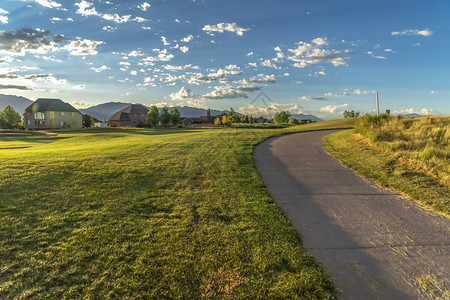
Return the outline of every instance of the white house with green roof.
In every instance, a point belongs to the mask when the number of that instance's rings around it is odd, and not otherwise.
[[[27,129],[55,129],[68,128],[77,129],[82,128],[82,114],[70,104],[66,103],[59,99],[54,99],[40,98],[25,109],[24,118],[24,127]]]

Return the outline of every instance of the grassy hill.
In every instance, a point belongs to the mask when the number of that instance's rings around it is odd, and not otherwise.
[[[0,137],[0,262],[0,298],[188,298],[309,298],[326,299],[335,297],[335,291],[330,281],[314,260],[302,247],[297,233],[271,198],[253,164],[253,147],[268,137],[290,132],[352,126],[352,120],[339,120],[285,128],[172,129],[162,130],[140,129],[97,129],[77,131],[60,131],[39,135],[11,135]]]
[[[374,180],[383,186],[402,193],[406,196],[436,211],[450,215],[450,117],[432,117],[412,118],[394,117],[382,114],[380,117],[366,116],[360,119],[355,126],[355,130],[341,132],[326,137],[323,141],[326,150],[338,159],[364,176]]]

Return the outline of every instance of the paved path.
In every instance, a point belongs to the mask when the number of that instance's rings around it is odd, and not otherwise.
[[[341,292],[344,299],[421,299],[425,297],[417,287],[417,279],[432,275],[449,287],[450,275],[450,220],[421,208],[413,202],[403,199],[391,192],[375,187],[342,165],[324,151],[321,145],[322,137],[335,131],[320,131],[293,134],[267,140],[257,147],[254,154],[256,166],[272,196],[299,232],[303,240],[304,247],[322,263],[326,266]]]

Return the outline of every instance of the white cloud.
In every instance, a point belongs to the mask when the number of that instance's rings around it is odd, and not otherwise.
[[[185,53],[189,51],[189,47],[185,46],[183,46],[179,48],[181,52]]]
[[[226,31],[231,32],[233,32],[240,36],[242,36],[244,32],[249,30],[251,29],[239,27],[237,23],[233,22],[234,23],[220,23],[216,25],[205,25],[202,29],[202,30],[211,35],[213,31],[214,32],[218,32],[222,33]]]
[[[323,95],[326,95],[324,96],[339,97],[343,97],[348,96],[351,94],[348,92],[336,93],[330,92]]]
[[[383,51],[388,52],[395,52],[391,49],[386,49]]]
[[[248,79],[243,79],[238,81],[239,83],[244,84],[263,84],[276,83],[276,76],[273,74],[270,75],[258,74],[258,76],[252,77]]]
[[[132,19],[134,20],[132,21],[135,21],[139,23],[141,23],[149,20],[146,19],[141,17],[136,17]]]
[[[410,36],[412,35],[431,36],[433,33],[434,32],[428,29],[418,30],[417,29],[411,30],[411,29],[409,30],[397,31],[391,32],[391,35],[395,35],[393,36],[400,35],[406,35]]]
[[[63,47],[62,49],[69,51],[71,55],[81,56],[82,55],[95,55],[99,52],[96,49],[97,46],[102,44],[105,42],[85,39],[84,40],[78,39],[79,40],[72,41],[68,44]]]
[[[137,71],[132,71],[131,70],[130,75],[135,76],[137,75]]]
[[[434,95],[432,94],[438,94],[438,91],[433,90],[429,92],[431,93],[430,94]]]
[[[82,102],[74,101],[76,102],[70,102],[71,105],[77,109],[86,109],[92,106],[93,105]]]
[[[98,73],[98,72],[102,72],[102,71],[110,69],[108,66],[104,65],[98,68],[92,67],[89,69],[93,70]]]
[[[204,101],[203,100],[193,99],[194,100],[189,100],[185,102],[186,105],[190,107],[193,107],[207,109],[208,107]]]
[[[296,49],[288,49],[293,55],[288,57],[288,59],[295,62],[293,67],[303,68],[315,64],[330,63],[336,66],[346,65],[350,57],[354,52],[348,49],[343,50],[327,49],[321,47],[327,45],[326,39],[322,38],[317,38],[308,43],[300,41]]]
[[[327,75],[326,72],[322,71],[320,71],[317,73],[324,76]]]
[[[8,17],[6,16],[0,16],[0,23],[7,24],[8,24]]]
[[[250,52],[245,55],[249,57],[254,55],[254,52]]]
[[[241,71],[233,70],[228,70],[220,69],[215,72],[216,73],[211,73],[206,76],[200,73],[196,74],[196,75],[191,77],[191,81],[193,82],[198,81],[203,82],[207,82],[218,81],[225,82],[229,81],[226,76],[229,75],[241,75],[242,73]]]
[[[252,86],[241,86],[237,87],[227,86],[217,86],[213,88],[215,89],[215,90],[202,96],[200,96],[204,99],[225,99],[244,98],[248,98],[248,94],[254,91],[262,89],[260,87]]]
[[[189,69],[200,69],[200,67],[196,65],[188,64],[187,65],[181,66],[169,65],[165,65],[164,68],[165,69],[169,71],[179,71]]]
[[[145,30],[151,30],[151,27],[147,26],[142,26],[141,28]]]
[[[290,73],[287,72],[282,75],[286,77],[290,76]]]
[[[148,3],[146,2],[143,2],[145,3],[141,3],[143,4],[136,6],[143,11],[148,11],[146,10],[152,6]]]
[[[0,14],[9,14],[9,11],[3,10],[5,9],[0,8]]]
[[[379,59],[386,59],[386,57],[382,56],[378,56],[373,54],[373,52],[369,51],[366,53],[372,56],[371,57]]]
[[[261,66],[274,68],[276,69],[280,68],[277,65],[270,60],[266,59],[268,60],[262,61],[260,62]]]
[[[161,39],[164,45],[166,46],[170,45],[170,42],[168,42],[166,37],[165,36],[161,36]]]
[[[77,86],[72,86],[73,89],[77,89],[80,90],[85,88],[87,86],[83,85],[75,85]]]
[[[371,91],[363,90],[363,91],[359,89],[357,89],[353,91],[353,94],[356,95],[367,95],[371,93],[375,93],[375,91]]]
[[[231,64],[225,67],[227,70],[238,70],[241,68],[236,65],[233,65]]]
[[[129,21],[131,17],[131,15],[127,15],[121,16],[117,14],[103,14],[102,17],[103,19],[111,21],[118,23],[125,23]]]
[[[84,16],[96,15],[97,16],[101,15],[95,10],[95,7],[89,8],[94,5],[93,4],[93,3],[82,0],[81,2],[73,4],[76,6],[78,6],[78,10],[75,12]]]
[[[135,57],[139,56],[143,56],[144,54],[144,52],[140,50],[138,51],[135,50],[131,52],[127,55],[130,56]]]
[[[44,0],[29,0],[27,1],[32,1],[37,3],[45,7],[52,8],[58,8],[62,5],[54,1]]]
[[[393,114],[411,114],[428,115],[432,115],[433,113],[433,109],[423,108],[419,110],[414,108],[408,108],[406,109],[401,110],[397,111],[394,111]]]
[[[330,105],[320,108],[320,112],[323,112],[329,114],[339,114],[343,112],[344,110],[348,108],[348,104],[343,104],[341,105]]]
[[[112,32],[118,28],[111,26],[107,25],[107,26],[102,27],[102,30],[109,31],[107,32]]]
[[[175,93],[171,93],[170,96],[172,100],[178,100],[191,99],[196,98],[196,97],[192,91],[188,88],[184,86],[179,91]]]
[[[191,42],[193,39],[194,38],[193,35],[188,35],[187,37],[183,38],[179,41],[184,42],[188,43],[186,42]]]

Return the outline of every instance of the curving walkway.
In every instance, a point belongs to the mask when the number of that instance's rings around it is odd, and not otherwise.
[[[419,299],[426,298],[424,293],[418,288],[420,282],[429,281],[434,278],[450,289],[450,220],[421,208],[413,202],[403,199],[398,195],[374,186],[345,167],[324,151],[321,145],[322,137],[336,131],[315,131],[288,135],[268,140],[256,147],[254,155],[256,166],[272,196],[301,235],[304,247],[319,261],[324,264],[333,278],[344,299]]]

